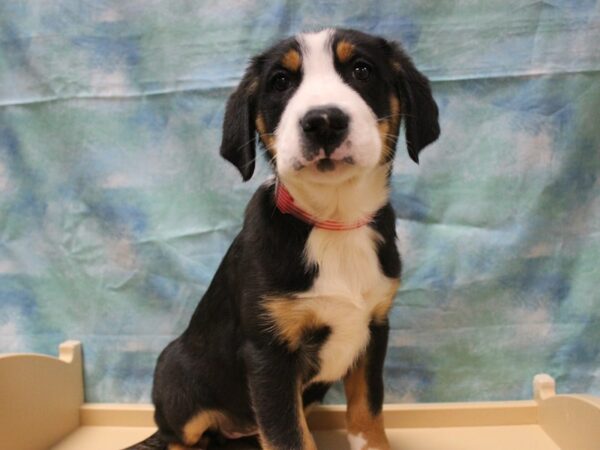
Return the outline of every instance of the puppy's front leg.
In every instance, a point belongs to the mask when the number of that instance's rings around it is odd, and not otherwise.
[[[316,446],[307,426],[302,403],[299,373],[296,356],[286,348],[273,343],[265,346],[259,346],[254,343],[248,343],[244,349],[244,357],[248,371],[248,380],[251,399],[259,429],[261,443],[263,450],[316,450]]]
[[[344,379],[345,390],[347,399],[347,411],[346,418],[349,442],[352,450],[389,450],[390,448],[385,432],[382,414],[383,396],[383,381],[382,374],[387,345],[389,326],[386,321],[378,324],[374,322],[370,325],[370,332],[371,336],[369,344],[365,353]]]

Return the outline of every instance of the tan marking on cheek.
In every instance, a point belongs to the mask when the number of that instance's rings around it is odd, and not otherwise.
[[[386,118],[378,122],[378,129],[382,145],[382,152],[380,160],[381,164],[388,162],[396,145],[399,130],[401,110],[400,109],[400,103],[398,98],[395,94],[391,94],[389,101],[390,103],[390,113]]]
[[[301,66],[302,60],[300,53],[294,49],[289,49],[284,55],[281,61],[282,66],[287,69],[293,72],[298,72]]]
[[[355,48],[353,44],[347,41],[343,40],[337,44],[336,49],[336,55],[339,61],[343,63],[347,62],[353,56]]]
[[[390,99],[390,122],[391,120],[392,124],[396,124],[399,123],[400,117],[400,103],[398,98],[395,94],[391,94]]]
[[[346,417],[348,433],[356,436],[361,434],[366,441],[362,450],[374,448],[381,450],[390,450],[389,443],[385,434],[383,419],[382,415],[373,416],[368,405],[368,390],[366,382],[365,357],[362,357],[358,364],[346,377],[344,381],[345,389],[347,400],[347,410]]]
[[[375,306],[372,312],[372,316],[374,321],[379,324],[383,323],[387,317],[390,310],[392,306],[395,295],[400,285],[400,279],[395,279],[390,285],[389,290],[385,294],[385,298]]]
[[[266,313],[264,318],[267,325],[279,338],[288,344],[289,348],[293,351],[298,349],[301,343],[304,333],[308,329],[312,329],[317,328],[320,324],[314,312],[304,307],[301,302],[298,302],[293,299],[285,298],[281,299],[266,299],[265,304]]]
[[[380,138],[382,145],[382,149],[380,158],[379,162],[382,164],[388,161],[390,156],[392,152],[392,148],[394,148],[390,146],[390,141],[389,132],[390,128],[389,119],[384,119],[379,121],[377,125]]]
[[[221,412],[210,410],[205,411],[201,411],[191,418],[183,427],[183,440],[185,444],[191,446],[196,444],[201,438],[204,433],[209,429],[218,429],[220,423],[226,422],[226,418]]]
[[[276,154],[275,140],[272,134],[267,133],[267,131],[263,116],[259,113],[255,121],[255,125],[260,139],[271,154],[274,155]]]

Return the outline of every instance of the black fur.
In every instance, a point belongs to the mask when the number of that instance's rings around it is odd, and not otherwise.
[[[260,59],[254,59],[237,89],[230,97],[227,103],[224,119],[225,126],[228,131],[223,137],[220,149],[220,154],[238,168],[244,181],[250,179],[254,171],[255,165],[256,143],[255,131],[256,97],[254,83],[258,76],[257,71]]]
[[[382,409],[384,393],[383,378],[383,368],[387,347],[389,331],[389,325],[387,320],[380,324],[373,322],[369,325],[371,337],[366,353],[366,382],[368,390],[368,402],[371,413],[376,416],[380,413]]]
[[[439,137],[438,109],[432,95],[428,79],[416,69],[411,59],[405,53],[399,44],[354,30],[337,30],[334,45],[341,40],[350,41],[355,47],[355,54],[349,62],[343,64],[336,60],[336,69],[344,79],[349,84],[361,95],[378,117],[385,117],[390,114],[389,95],[396,92],[402,101],[401,115],[404,121],[407,147],[411,159],[417,162],[420,151]],[[356,61],[366,61],[374,67],[372,78],[369,83],[362,83],[351,76],[351,71]]]
[[[436,140],[440,134],[440,128],[438,118],[438,106],[433,98],[429,81],[422,73],[417,70],[412,61],[404,52],[397,43],[390,43],[386,41],[386,48],[392,60],[397,62],[401,69],[396,81],[396,86],[399,94],[403,100],[403,115],[405,126],[407,148],[410,156],[415,162],[419,163],[419,154],[422,149]]]

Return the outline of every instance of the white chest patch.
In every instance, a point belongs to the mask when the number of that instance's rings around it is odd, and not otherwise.
[[[320,321],[331,328],[331,333],[320,351],[320,372],[310,381],[334,381],[343,377],[368,344],[370,335],[369,328],[374,308],[381,302],[389,300],[390,287],[394,281],[388,278],[382,273],[376,251],[377,243],[381,237],[369,227],[365,226],[354,230],[344,231],[330,231],[314,228],[307,241],[306,250],[307,263],[318,263],[319,272],[312,288],[299,296]]]

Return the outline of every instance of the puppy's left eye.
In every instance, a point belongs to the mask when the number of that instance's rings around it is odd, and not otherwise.
[[[352,75],[355,79],[361,81],[367,81],[370,76],[372,71],[372,67],[367,63],[363,61],[359,61],[354,64]]]
[[[278,72],[271,78],[271,83],[275,90],[280,91],[284,91],[288,89],[291,85],[291,80],[288,74],[284,72]]]

